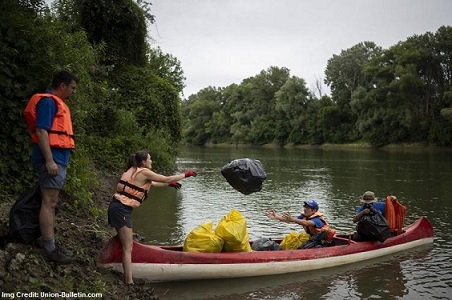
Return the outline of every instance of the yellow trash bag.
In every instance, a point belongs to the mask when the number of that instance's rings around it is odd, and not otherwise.
[[[310,238],[309,234],[305,233],[302,233],[292,232],[288,234],[284,237],[284,238],[280,245],[283,250],[294,250],[303,243],[309,240]]]
[[[249,237],[246,225],[247,225],[247,221],[241,214],[239,211],[233,209],[225,216],[221,219],[215,230],[215,234],[224,240],[223,252],[251,252],[252,250],[249,241]]]
[[[209,252],[207,253],[221,252],[223,247],[224,241],[213,232],[213,222],[209,221],[204,223],[193,230],[188,234],[184,242],[183,251],[188,252]]]

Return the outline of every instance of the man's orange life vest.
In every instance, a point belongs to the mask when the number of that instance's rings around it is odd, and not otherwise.
[[[132,167],[123,174],[118,184],[117,183],[116,194],[115,192],[114,197],[123,204],[132,207],[136,207],[140,206],[142,202],[146,199],[148,190],[149,190],[152,182],[148,181],[145,185],[141,186],[136,186],[134,183],[136,176],[146,168],[138,168]]]
[[[306,232],[312,236],[319,232],[326,231],[327,233],[325,240],[328,242],[332,241],[334,234],[335,236],[336,230],[331,228],[330,228],[328,224],[324,218],[323,219],[323,214],[319,213],[320,212],[315,212],[314,214],[309,217],[307,217],[303,215],[303,220],[309,220],[314,218],[317,217],[323,222],[323,227],[321,228],[317,228],[314,226],[306,226],[302,225],[305,231]]]
[[[57,110],[51,129],[48,131],[49,135],[49,141],[50,147],[59,148],[65,148],[74,149],[75,145],[72,124],[70,110],[61,98],[49,93],[45,93],[41,94],[36,94],[31,97],[25,109],[24,114],[30,132],[32,137],[32,142],[38,144],[38,138],[36,134],[36,108],[39,101],[43,98],[53,98],[57,106]]]

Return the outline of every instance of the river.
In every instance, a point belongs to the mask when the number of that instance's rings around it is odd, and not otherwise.
[[[395,194],[408,209],[405,224],[411,223],[420,216],[425,215],[434,226],[435,234],[433,245],[383,258],[319,271],[266,277],[223,280],[192,281],[155,284],[156,293],[163,299],[342,299],[452,299],[452,150],[394,148],[381,150],[357,148],[339,149],[280,149],[257,147],[183,147],[176,163],[180,172],[193,168],[197,170],[199,175],[181,181],[182,188],[178,190],[167,188],[153,189],[144,205],[134,211],[134,230],[145,238],[147,244],[182,244],[187,234],[199,225],[212,220],[215,226],[231,209],[236,209],[246,218],[249,236],[252,240],[261,237],[280,237],[292,231],[301,231],[301,227],[268,219],[264,213],[270,208],[280,213],[286,211],[296,214],[302,210],[303,201],[315,198],[331,226],[342,232],[354,231],[352,219],[359,205],[359,197],[367,190],[373,191],[380,198]],[[231,160],[245,157],[261,160],[267,174],[261,191],[248,195],[244,195],[233,189],[220,173],[221,168]]]

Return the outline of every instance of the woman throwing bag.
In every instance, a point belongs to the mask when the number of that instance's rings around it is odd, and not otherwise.
[[[197,175],[196,171],[190,170],[184,173],[170,176],[165,176],[152,171],[152,162],[150,154],[145,151],[138,151],[130,156],[128,160],[127,169],[122,175],[117,185],[116,190],[108,209],[108,221],[110,225],[116,229],[118,235],[122,245],[122,261],[125,283],[129,285],[133,283],[131,267],[132,260],[131,256],[133,241],[133,234],[131,217],[133,208],[140,206],[147,196],[151,186],[158,187],[170,186],[178,189],[182,186],[178,181],[182,179]]]

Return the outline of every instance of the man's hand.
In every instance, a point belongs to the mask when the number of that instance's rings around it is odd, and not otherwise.
[[[54,176],[58,175],[58,167],[56,163],[52,160],[48,162],[46,162],[46,166],[47,170],[49,176]]]
[[[282,217],[283,221],[286,222],[292,222],[293,217],[292,216],[289,212],[285,212]]]
[[[277,216],[275,211],[273,210],[271,210],[267,212],[266,215],[268,217],[272,219],[276,219],[276,215]]]

